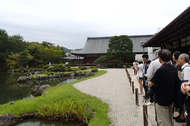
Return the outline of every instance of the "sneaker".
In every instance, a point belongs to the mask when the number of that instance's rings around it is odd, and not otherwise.
[[[147,102],[145,105],[149,106],[154,104],[150,102]]]
[[[141,95],[145,94],[142,92],[137,93],[140,95]]]

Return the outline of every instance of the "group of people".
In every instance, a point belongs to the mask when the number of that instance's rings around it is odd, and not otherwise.
[[[189,55],[185,53],[182,53],[178,51],[176,51],[172,54],[168,49],[162,49],[157,52],[156,58],[152,61],[150,61],[148,55],[144,54],[142,55],[142,59],[133,62],[134,73],[137,75],[139,84],[139,95],[143,95],[144,93],[144,98],[151,100],[146,104],[154,103],[155,109],[155,115],[157,123],[158,126],[174,126],[174,124],[173,120],[184,123],[186,122],[186,124],[181,125],[184,126],[190,126],[190,74]],[[176,117],[173,116],[174,111],[178,111],[179,115]]]

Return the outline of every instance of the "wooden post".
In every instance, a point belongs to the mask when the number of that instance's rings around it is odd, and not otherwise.
[[[148,118],[147,105],[143,105],[143,114],[144,126],[148,126]]]
[[[131,85],[131,77],[129,77],[130,87]]]
[[[134,95],[134,82],[132,82],[132,91]]]
[[[138,88],[135,88],[135,97],[136,105],[139,106],[139,102],[138,93]]]

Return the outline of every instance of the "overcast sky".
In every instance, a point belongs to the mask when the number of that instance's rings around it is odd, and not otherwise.
[[[1,0],[0,15],[0,29],[6,30],[9,36],[16,35],[22,35],[25,41],[33,42],[39,42],[46,41],[71,49],[83,48],[85,44],[87,37],[101,37],[119,35],[141,35],[154,34],[164,27],[173,20],[189,6],[190,0]]]

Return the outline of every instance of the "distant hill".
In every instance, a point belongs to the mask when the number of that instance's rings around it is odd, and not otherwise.
[[[72,50],[65,47],[61,47],[61,49],[62,49],[66,52],[70,52]]]

